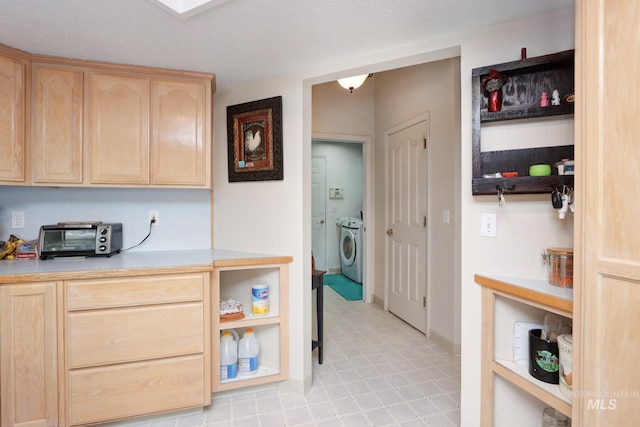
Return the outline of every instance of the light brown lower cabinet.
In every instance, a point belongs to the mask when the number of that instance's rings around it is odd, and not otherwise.
[[[64,286],[65,312],[65,352],[66,408],[68,425],[75,426],[113,421],[132,417],[205,406],[211,403],[210,286],[209,272],[165,275],[65,281]]]
[[[0,285],[0,425],[4,427],[43,427],[58,426],[58,342],[56,296],[56,282]]]
[[[107,421],[206,405],[205,400],[206,386],[204,380],[204,354],[196,354],[187,356],[158,359],[140,362],[100,366],[92,368],[70,370],[68,378],[69,424],[73,426]]]
[[[87,279],[56,276],[54,281],[7,283],[0,284],[0,427],[60,427],[93,425],[211,405],[212,391],[225,391],[287,380],[289,374],[288,269],[291,257],[259,257],[215,261],[212,270],[201,268],[146,272],[112,271],[98,278],[95,272],[87,272]],[[220,379],[219,335],[224,330],[235,329],[240,333],[249,327],[254,329],[261,343],[259,374],[226,381]],[[219,304],[211,305],[211,300],[227,299],[239,294],[245,304],[245,319],[224,323],[219,322]],[[251,308],[252,285],[257,282],[269,284],[269,312],[262,315],[252,315]]]

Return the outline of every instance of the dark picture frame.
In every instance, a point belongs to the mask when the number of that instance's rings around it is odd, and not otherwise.
[[[282,118],[282,96],[269,98],[227,107],[228,166],[228,172],[229,182],[283,180]]]

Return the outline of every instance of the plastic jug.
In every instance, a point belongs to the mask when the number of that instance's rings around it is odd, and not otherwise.
[[[224,331],[221,338],[220,345],[221,358],[220,371],[220,379],[223,380],[234,378],[238,375],[238,347],[236,342],[230,331]]]
[[[255,375],[258,371],[259,365],[260,343],[252,328],[247,328],[244,333],[243,338],[240,340],[238,348],[238,371],[240,375]]]

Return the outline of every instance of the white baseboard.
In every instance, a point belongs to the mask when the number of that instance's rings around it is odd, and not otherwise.
[[[435,342],[443,347],[450,352],[456,355],[461,355],[461,344],[456,344],[451,341],[443,336],[437,333],[430,328],[428,332],[428,337]]]

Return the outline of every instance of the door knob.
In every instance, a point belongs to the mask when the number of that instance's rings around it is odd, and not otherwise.
[[[387,235],[392,236],[394,232],[393,229],[389,228],[391,229],[387,229],[386,232]]]
[[[320,221],[320,224],[324,224],[325,222],[324,218],[323,220],[322,218]]]

